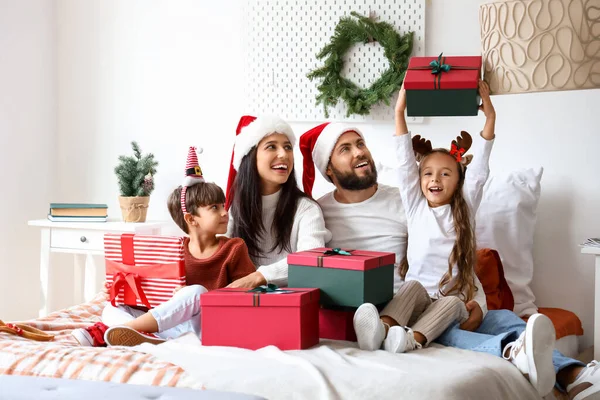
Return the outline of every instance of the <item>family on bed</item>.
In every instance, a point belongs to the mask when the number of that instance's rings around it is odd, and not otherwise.
[[[132,345],[144,342],[157,343],[190,332],[200,335],[200,295],[207,291],[225,287],[252,289],[264,284],[287,285],[287,254],[324,246],[390,252],[397,254],[396,296],[380,311],[372,304],[362,304],[355,313],[354,325],[360,349],[372,351],[382,349],[396,354],[417,350],[434,341],[443,345],[493,354],[510,362],[526,376],[541,396],[548,394],[555,384],[573,399],[584,399],[600,391],[599,365],[595,360],[587,366],[554,350],[555,334],[551,321],[542,314],[533,314],[526,322],[509,310],[487,310],[485,293],[474,271],[476,248],[474,220],[489,173],[488,161],[494,143],[496,114],[490,98],[489,86],[483,81],[478,85],[486,121],[479,138],[473,138],[465,131],[450,144],[450,149],[433,149],[429,141],[417,135],[411,138],[405,119],[406,95],[402,87],[395,108],[395,135],[389,143],[396,148],[399,188],[378,184],[375,164],[360,130],[352,125],[326,122],[301,135],[299,144],[304,158],[303,191],[298,188],[294,172],[294,149],[296,138],[289,124],[272,116],[242,117],[238,125],[226,196],[219,186],[204,181],[193,148],[187,164],[185,181],[168,198],[168,209],[173,219],[188,236],[185,242],[186,285],[175,291],[171,300],[148,311],[126,306],[105,306],[101,323],[72,332],[80,344],[89,346]],[[311,198],[315,167],[336,189],[315,201]],[[474,156],[466,155],[473,144]]]

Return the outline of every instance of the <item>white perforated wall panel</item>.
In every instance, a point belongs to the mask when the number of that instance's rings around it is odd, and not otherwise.
[[[354,11],[366,16],[373,11],[378,21],[385,21],[394,25],[401,34],[407,31],[414,31],[413,55],[424,55],[425,25],[425,0],[373,0],[369,2],[356,0],[249,0],[245,4],[244,40],[245,84],[244,92],[245,112],[259,114],[276,114],[289,121],[321,121],[325,119],[322,105],[316,106],[318,80],[310,81],[306,77],[307,73],[322,64],[316,58],[316,54],[328,43],[340,18]],[[357,44],[347,53],[343,74],[362,87],[367,87],[389,66],[379,43]],[[340,102],[336,108],[330,108],[330,119],[359,121],[382,120],[393,120],[393,98],[389,107],[384,104],[373,107],[370,116],[346,116],[346,106]],[[418,118],[409,122],[419,122]]]

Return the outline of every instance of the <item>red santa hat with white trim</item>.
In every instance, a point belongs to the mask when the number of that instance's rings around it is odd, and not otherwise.
[[[186,196],[187,188],[195,185],[199,183],[205,182],[202,172],[201,168],[200,168],[196,151],[201,154],[203,150],[202,148],[197,149],[196,147],[190,146],[189,149],[185,169],[185,177],[182,186],[181,196],[180,198],[182,211],[185,215],[187,213],[186,200]]]
[[[283,134],[287,136],[292,146],[295,145],[296,138],[290,125],[279,117],[271,115],[265,115],[257,117],[245,115],[241,117],[236,130],[236,137],[231,162],[226,191],[226,209],[229,209],[232,203],[234,194],[233,191],[233,186],[237,172],[241,164],[243,158],[265,137],[274,134]]]
[[[362,133],[355,125],[340,123],[323,123],[304,133],[300,138],[300,149],[303,155],[303,175],[302,179],[304,191],[307,195],[312,196],[312,192],[315,176],[315,166],[326,180],[332,182],[326,172],[328,167],[332,152],[340,136],[348,132],[356,132],[360,137],[364,138]]]

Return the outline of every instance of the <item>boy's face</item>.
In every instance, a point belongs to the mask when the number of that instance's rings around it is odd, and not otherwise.
[[[228,213],[225,209],[224,204],[216,204],[214,205],[210,205],[198,207],[196,211],[196,215],[192,215],[193,223],[189,224],[190,232],[191,233],[196,230],[204,234],[226,234],[228,223]]]

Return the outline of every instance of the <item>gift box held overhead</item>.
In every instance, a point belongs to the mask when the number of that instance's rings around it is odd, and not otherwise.
[[[106,281],[110,285],[109,298],[113,305],[120,304],[152,308],[169,300],[172,296],[175,288],[186,284],[183,237],[123,234],[105,234],[104,241],[106,272]]]
[[[310,348],[319,342],[319,290],[290,288],[280,289],[273,285],[267,285],[249,291],[244,289],[218,289],[201,295],[201,310],[202,344],[206,346],[227,346],[245,348],[253,350],[272,345],[282,350],[293,350]]]
[[[318,248],[312,250],[288,254],[287,258],[288,266],[288,285],[295,287],[317,288],[321,289],[321,304],[326,307],[336,306],[349,307],[358,307],[364,303],[372,303],[377,305],[387,303],[393,296],[394,267],[395,253],[390,253],[356,250]]]
[[[439,57],[414,57],[410,59],[404,82],[407,99],[407,115],[423,117],[428,116],[474,116],[478,114],[478,108],[480,101],[478,93],[478,82],[481,76],[482,58],[478,56],[467,56],[445,57],[441,53]]]

